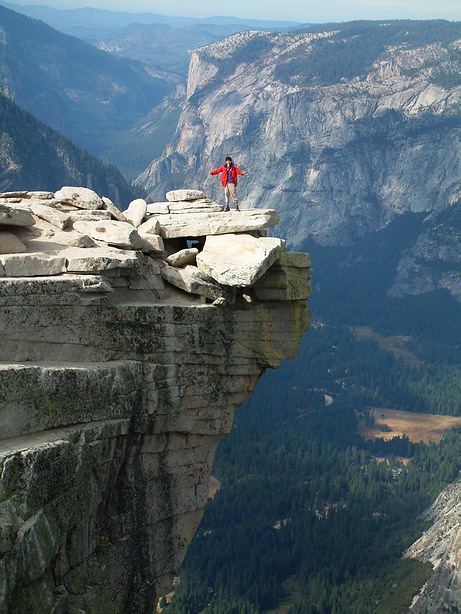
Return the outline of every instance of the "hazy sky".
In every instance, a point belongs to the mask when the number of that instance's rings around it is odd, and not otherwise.
[[[323,2],[311,0],[235,0],[227,3],[214,0],[78,0],[10,0],[13,4],[24,5],[43,5],[55,8],[77,8],[90,7],[115,11],[148,12],[174,16],[184,16],[205,17],[218,15],[225,16],[232,15],[236,17],[305,22],[344,21],[356,19],[428,19],[441,18],[451,20],[461,20],[461,0],[350,0],[327,0]]]

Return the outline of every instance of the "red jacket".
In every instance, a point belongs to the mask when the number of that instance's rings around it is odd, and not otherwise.
[[[224,188],[227,184],[227,166],[223,165],[218,168],[211,171],[210,172],[211,175],[215,175],[221,172],[221,182]],[[236,187],[238,183],[237,175],[245,175],[244,171],[240,170],[236,165],[231,165],[231,172],[234,182]]]

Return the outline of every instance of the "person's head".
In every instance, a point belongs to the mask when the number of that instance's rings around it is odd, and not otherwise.
[[[232,165],[233,163],[232,158],[229,156],[228,155],[225,159],[226,166],[227,165]]]

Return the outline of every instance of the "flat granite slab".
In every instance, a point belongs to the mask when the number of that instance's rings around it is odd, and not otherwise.
[[[160,235],[164,238],[192,237],[261,231],[278,224],[280,220],[275,210],[267,209],[251,209],[238,212],[214,212],[174,214],[168,214],[154,215],[138,228],[148,232],[157,221],[160,225]]]

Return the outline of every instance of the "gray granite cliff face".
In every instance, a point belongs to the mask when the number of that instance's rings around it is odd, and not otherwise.
[[[459,64],[455,58],[459,43],[432,42],[418,46],[411,42],[385,47],[370,67],[364,67],[354,76],[323,83],[321,73],[310,79],[305,77],[311,56],[316,63],[315,49],[322,40],[331,48],[338,47],[338,55],[331,60],[341,62],[342,44],[355,38],[346,32],[342,41],[334,30],[318,33],[301,32],[285,33],[243,32],[193,52],[190,63],[186,99],[175,135],[158,160],[154,160],[137,180],[153,196],[168,188],[171,180],[179,176],[186,183],[203,182],[212,168],[230,154],[247,175],[241,181],[247,207],[275,207],[281,216],[280,232],[295,246],[310,236],[323,245],[346,244],[386,225],[403,212],[438,212],[448,209],[460,199],[459,169],[459,111],[461,100],[461,86],[441,86],[435,75],[444,69],[459,75]],[[208,190],[215,198],[220,188],[219,182],[210,182]],[[363,45],[371,44],[364,36]]]
[[[269,260],[262,242],[259,273],[249,286],[222,287],[212,277],[190,264],[199,250],[186,249],[184,238],[167,239],[167,219],[156,225],[164,252],[150,243],[129,249],[110,247],[97,238],[87,247],[68,247],[69,241],[86,244],[88,237],[69,226],[60,230],[61,217],[38,217],[29,201],[39,195],[21,194],[4,198],[0,256],[2,271],[0,278],[0,521],[0,611],[8,613],[69,612],[153,612],[158,597],[168,591],[201,517],[207,500],[213,460],[217,446],[231,427],[235,410],[247,400],[264,370],[296,355],[298,343],[308,324],[309,262],[306,254],[289,254],[271,240]],[[50,210],[71,209],[73,217],[98,216],[74,197],[73,204],[41,194]],[[179,288],[161,274],[169,266],[180,276]],[[192,291],[179,290],[187,269],[195,281]],[[121,219],[108,231],[107,219],[98,231],[120,233]],[[209,286],[223,290],[222,296],[208,296]],[[205,237],[200,238],[199,249],[204,252]],[[20,253],[2,253],[13,246]]]
[[[405,557],[417,559],[424,562],[429,561],[433,566],[434,570],[433,574],[414,598],[409,611],[415,614],[421,614],[433,612],[458,612],[461,607],[461,567],[460,563],[461,541],[461,479],[446,488],[423,514],[421,519],[433,522],[431,526],[405,553]]]

